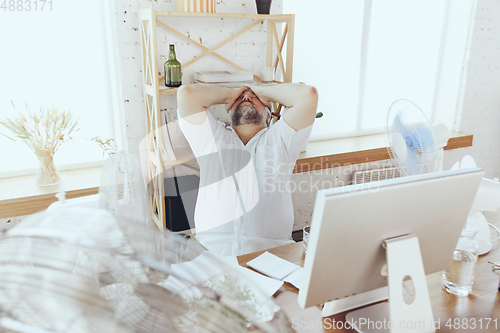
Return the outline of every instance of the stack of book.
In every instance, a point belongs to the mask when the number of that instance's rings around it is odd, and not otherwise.
[[[226,86],[239,86],[247,84],[254,84],[254,77],[253,73],[246,71],[233,72],[227,71],[203,71],[201,72],[196,72],[194,77],[197,82],[209,83],[220,84]]]

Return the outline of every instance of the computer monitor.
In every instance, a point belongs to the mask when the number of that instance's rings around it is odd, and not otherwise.
[[[417,285],[423,281],[425,293],[417,290],[416,305],[427,302],[430,308],[424,272],[430,274],[447,268],[474,199],[483,174],[482,169],[474,168],[404,177],[358,185],[353,185],[318,191],[316,198],[301,287],[298,298],[299,305],[303,308],[331,301],[339,302],[329,307],[331,313],[324,313],[329,303],[325,304],[323,315],[330,315],[387,298],[387,285],[402,286],[404,277],[411,276],[416,289],[423,289]],[[390,251],[382,246],[388,244],[392,245],[393,264],[386,265]],[[403,240],[399,249],[393,246],[395,240]],[[394,289],[389,300],[397,302]],[[412,244],[408,243],[408,239],[418,240]],[[411,311],[411,307],[404,307],[404,311]]]

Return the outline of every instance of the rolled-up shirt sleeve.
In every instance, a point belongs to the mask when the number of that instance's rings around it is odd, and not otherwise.
[[[274,131],[281,139],[289,157],[291,163],[294,163],[298,158],[302,148],[304,148],[308,141],[312,131],[313,125],[307,127],[297,131],[288,125],[282,116],[275,124],[271,126],[270,131]]]

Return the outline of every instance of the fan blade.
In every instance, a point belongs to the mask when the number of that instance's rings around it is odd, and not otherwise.
[[[420,162],[417,151],[413,149],[414,150],[409,150],[409,152],[406,159],[406,163],[411,172],[415,175],[421,173],[421,169]]]
[[[433,154],[436,150],[435,142],[433,136],[432,131],[428,126],[419,124],[415,128],[415,129],[411,134],[412,139],[414,144],[413,148],[417,149],[424,153]]]
[[[401,134],[403,137],[404,138],[408,135],[409,131],[407,127],[403,125],[403,123],[401,119],[401,114],[397,114],[394,119],[393,126],[394,131],[395,131]]]

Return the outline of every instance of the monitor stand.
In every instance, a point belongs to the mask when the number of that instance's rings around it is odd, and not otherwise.
[[[354,309],[388,299],[388,287],[383,287],[377,289],[336,300],[325,303],[322,310],[322,317],[328,317],[340,313]]]
[[[375,332],[385,332],[424,333],[435,332],[434,320],[428,291],[418,239],[415,235],[407,235],[385,240],[383,246],[386,250],[388,274],[388,287],[389,302],[381,303],[350,312],[346,315],[346,319],[356,331],[364,333]],[[409,300],[405,296],[404,279],[409,276],[412,280],[415,292],[413,299]],[[378,295],[382,296],[382,288],[371,292],[373,297],[377,295],[375,291],[379,291]],[[366,301],[364,304],[358,304],[358,306],[366,305]]]

